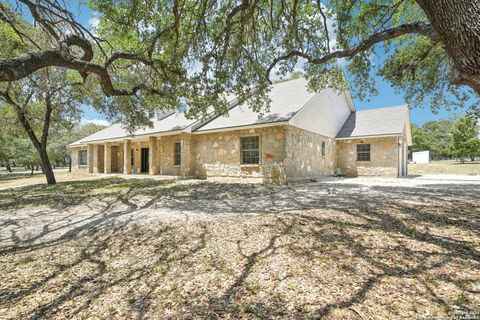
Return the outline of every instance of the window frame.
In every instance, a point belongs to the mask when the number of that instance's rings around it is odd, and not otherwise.
[[[356,155],[357,153],[356,161],[359,162],[370,162],[371,160],[371,144],[369,143],[360,143],[356,145]],[[368,146],[368,150],[364,149],[365,150],[359,150],[363,147],[365,147]]]
[[[78,165],[81,166],[87,166],[88,164],[88,151],[86,150],[79,150],[78,155]],[[85,155],[85,157],[82,157],[83,152]],[[85,159],[85,161],[83,164],[82,159]]]
[[[244,136],[240,137],[240,164],[243,166],[259,166],[261,163],[261,140],[260,135],[256,134],[258,135],[252,135]],[[258,142],[257,143],[257,148],[254,148],[244,149],[244,140],[250,138],[257,138]],[[257,152],[258,154],[257,159],[259,160],[256,162],[251,162],[245,161],[244,152]]]
[[[173,158],[174,166],[181,166],[182,162],[182,156],[181,152],[182,150],[182,146],[181,141],[176,141],[175,143],[174,141],[174,146],[173,150],[174,156]],[[177,150],[177,146],[179,146],[179,150]]]

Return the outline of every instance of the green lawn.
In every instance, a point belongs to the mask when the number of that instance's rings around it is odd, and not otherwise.
[[[480,220],[479,185],[430,185],[425,188],[316,184],[282,186],[178,181],[130,180],[116,178],[62,183],[55,186],[36,185],[0,191],[0,319],[205,319],[295,319],[314,318],[337,319],[400,319],[433,316],[446,316],[449,312],[475,310],[480,304],[478,285],[480,281]]]
[[[427,164],[408,164],[409,174],[415,175],[416,174],[447,174],[470,175],[480,175],[480,161],[467,161],[463,164],[452,160],[446,160],[442,161],[433,161]]]

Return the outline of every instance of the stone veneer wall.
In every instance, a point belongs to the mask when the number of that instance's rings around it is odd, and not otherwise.
[[[181,176],[181,166],[174,166],[174,146],[175,142],[181,142],[181,135],[173,135],[171,136],[165,136],[157,138],[157,145],[159,148],[159,156],[158,154],[159,162],[159,175],[170,175]],[[182,156],[182,162],[184,160]]]
[[[391,176],[396,177],[398,174],[398,137],[384,137],[382,138],[372,138],[360,139],[338,140],[337,143],[337,165],[339,173],[345,174],[349,176]],[[357,157],[356,150],[356,145],[362,143],[371,144],[370,162],[360,162],[356,161]]]
[[[259,178],[266,182],[285,182],[284,160],[285,148],[285,140],[286,126],[276,126],[253,129],[247,129],[214,133],[196,134],[192,136],[192,164],[194,168],[194,175],[198,177],[228,177],[251,178]],[[260,135],[260,165],[242,165],[241,162],[240,138],[246,136]]]
[[[330,137],[325,136],[309,131],[295,127],[291,126],[287,127],[286,142],[286,147],[285,166],[286,176],[288,181],[311,179],[323,176],[334,175],[336,166],[336,158],[335,139]],[[325,142],[325,156],[322,156],[321,150],[322,142]]]
[[[72,166],[72,170],[77,171],[87,171],[88,169],[88,164],[86,165],[79,165],[79,151],[83,150],[87,150],[87,149],[86,145],[85,147],[75,147],[71,148]]]

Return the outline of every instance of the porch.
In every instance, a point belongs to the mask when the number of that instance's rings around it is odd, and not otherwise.
[[[169,178],[182,177],[187,177],[192,175],[190,153],[190,135],[182,134],[163,136],[153,136],[131,139],[124,139],[120,141],[111,141],[100,143],[90,143],[83,147],[86,154],[86,162],[83,168],[90,173],[99,174],[115,174],[145,176],[145,175],[158,176],[164,176]],[[77,152],[77,156],[82,150],[80,148]]]

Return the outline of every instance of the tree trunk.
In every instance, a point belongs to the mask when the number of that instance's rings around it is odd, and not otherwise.
[[[47,184],[56,184],[56,180],[54,174],[46,149],[47,148],[41,148],[39,151],[42,163],[41,167],[42,167],[43,172],[46,176]]]
[[[70,157],[69,160],[69,172],[72,172],[72,162]]]
[[[454,68],[452,76],[452,82],[457,84],[468,85],[480,95],[480,5],[478,0],[415,0],[426,14],[433,28],[438,34],[441,39],[448,54],[454,62]]]
[[[34,167],[32,164],[31,169],[31,176],[33,176],[34,171]]]
[[[12,170],[9,163],[7,163],[6,166],[7,172],[8,170],[11,174]]]
[[[46,108],[41,139],[39,140],[36,135],[26,116],[25,111],[21,106],[12,99],[8,92],[4,92],[2,95],[6,102],[12,106],[13,106],[17,114],[19,120],[31,141],[38,152],[42,163],[42,170],[46,177],[47,184],[57,184],[54,175],[47,152],[47,143],[52,111],[53,107],[51,103],[51,97],[50,92],[47,92],[45,99],[45,104]]]

